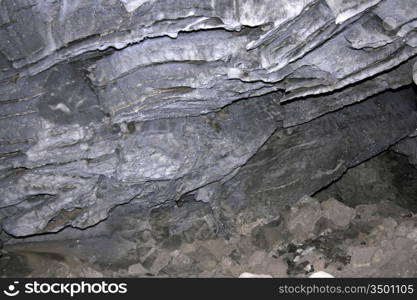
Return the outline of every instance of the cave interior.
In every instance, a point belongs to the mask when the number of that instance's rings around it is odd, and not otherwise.
[[[0,277],[308,277],[320,271],[335,277],[417,277],[417,0],[262,0],[258,1],[134,0],[0,0]]]

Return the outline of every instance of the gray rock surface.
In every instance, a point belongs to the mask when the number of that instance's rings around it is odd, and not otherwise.
[[[403,95],[408,100],[399,102],[390,92],[374,97],[364,102],[324,116],[299,126],[277,130],[267,142],[240,170],[233,178],[223,184],[212,185],[205,188],[211,190],[213,202],[218,206],[219,219],[228,227],[232,224],[249,224],[267,223],[278,217],[279,213],[286,205],[290,205],[305,195],[311,195],[338,179],[348,169],[381,152],[405,137],[399,132],[404,128],[403,133],[412,132],[415,126],[415,100],[410,90],[404,90],[395,96]],[[243,232],[250,229],[249,225]],[[253,210],[254,205],[259,209]]]
[[[414,83],[416,83],[417,85],[417,63],[415,63],[413,67],[413,77]]]
[[[103,120],[102,124],[91,123],[87,125],[76,124],[60,124],[56,126],[51,122],[39,117],[40,124],[36,136],[37,142],[26,151],[25,160],[8,171],[3,179],[2,194],[3,192],[2,214],[6,219],[3,226],[8,233],[18,236],[50,231],[57,231],[70,224],[75,227],[84,228],[93,225],[106,218],[112,207],[140,198],[149,207],[157,206],[168,201],[177,202],[182,195],[212,182],[220,180],[237,169],[248,160],[275,130],[280,113],[279,106],[275,109],[274,100],[269,97],[253,100],[259,103],[254,107],[245,102],[234,105],[218,113],[186,119],[164,119],[139,123],[130,123],[124,126],[110,126]],[[247,119],[258,124],[253,126]]]
[[[392,147],[392,150],[398,153],[406,156],[408,160],[412,165],[417,166],[417,134],[416,136],[417,131],[416,129],[409,137],[408,137]]]
[[[87,60],[83,68],[102,105],[102,109],[111,115],[112,122],[117,122],[195,115],[215,110],[233,101],[280,90],[285,92],[284,101],[304,96],[337,90],[396,67],[417,53],[414,43],[416,26],[414,10],[415,0],[353,1],[294,1],[280,0],[280,5],[270,0],[244,2],[226,1],[204,1],[195,3],[186,1],[123,1],[114,0],[93,2],[69,1],[3,0],[2,5],[2,28],[0,32],[3,42],[0,49],[8,66],[5,76],[11,71],[19,77],[38,74],[61,62]],[[103,51],[114,47],[120,51]],[[90,60],[88,56],[104,56]]]
[[[354,216],[344,228],[327,227],[326,207],[322,210],[318,199],[304,197],[293,206],[302,208],[307,216],[318,215],[322,216],[311,229],[309,236],[300,239],[294,244],[294,237],[301,237],[289,227],[287,222],[275,222],[257,227],[258,231],[266,233],[266,229],[273,230],[282,234],[272,239],[273,243],[271,249],[266,249],[257,242],[260,235],[252,233],[252,237],[238,236],[228,239],[210,239],[203,241],[183,242],[173,248],[164,248],[153,251],[144,261],[142,256],[133,256],[131,261],[116,265],[106,260],[102,265],[93,262],[92,258],[80,260],[78,252],[84,243],[70,245],[70,241],[18,244],[5,246],[8,251],[0,261],[1,274],[13,277],[53,276],[66,277],[103,277],[225,277],[253,278],[308,277],[317,272],[331,274],[335,277],[414,277],[417,273],[416,255],[415,250],[417,243],[417,218],[407,210],[390,201],[382,201],[376,204],[358,205],[352,209]],[[334,200],[329,200],[334,206],[343,207],[344,204]],[[281,215],[285,219],[291,218],[286,211]],[[318,205],[305,205],[314,203]]]
[[[386,200],[392,201],[403,207],[411,210],[417,213],[417,202],[415,196],[417,192],[417,169],[408,161],[407,157],[390,151],[382,154],[356,167],[349,170],[337,181],[314,196],[319,199],[324,200],[333,197],[352,207],[361,204],[375,204],[381,201]],[[393,147],[395,150],[401,146],[410,139],[405,139]]]
[[[321,203],[321,208],[326,221],[328,221],[330,226],[337,229],[341,229],[345,228],[349,225],[351,221],[354,216],[354,210],[351,208],[332,198],[328,199],[328,200]]]
[[[252,229],[279,220],[282,212],[305,195],[312,195],[339,178],[350,168],[390,148],[410,156],[415,155],[416,92],[409,84],[416,81],[417,21],[417,0],[264,0],[260,1],[130,0],[0,0],[0,194],[1,239],[8,244],[52,240],[81,240],[80,247],[86,253],[95,253],[98,246],[104,248],[94,260],[115,262],[141,257],[140,266],[152,273],[159,273],[173,261],[183,268],[190,268],[187,257],[165,250],[183,242],[251,234]],[[215,268],[208,261],[206,268]],[[247,271],[234,268],[235,273]]]

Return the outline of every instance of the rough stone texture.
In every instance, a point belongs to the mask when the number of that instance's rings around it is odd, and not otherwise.
[[[326,113],[337,110],[347,105],[350,105],[367,99],[371,96],[386,90],[400,88],[412,83],[412,79],[409,74],[412,72],[412,65],[415,60],[414,58],[408,62],[402,64],[398,67],[369,79],[359,83],[329,94],[319,95],[307,98],[303,98],[287,104],[283,107],[285,116],[284,121],[285,126],[288,127],[309,121]]]
[[[416,194],[417,192],[417,169],[410,164],[405,156],[397,154],[394,152],[387,152],[376,157],[354,168],[347,171],[342,178],[314,196],[323,200],[333,197],[352,207],[361,204],[374,204],[384,200],[392,201],[403,207],[416,212],[417,208]],[[410,139],[406,138],[394,147],[394,150],[401,146]]]
[[[136,264],[129,266],[128,271],[128,275],[133,276],[139,277],[142,276],[146,275],[149,271],[144,268],[140,263],[136,263]]]
[[[324,213],[308,238],[302,238],[294,245],[292,231],[287,222],[275,222],[257,227],[261,233],[264,227],[280,232],[282,236],[276,236],[273,246],[268,251],[254,240],[244,236],[236,236],[228,240],[222,239],[214,239],[182,243],[171,250],[167,248],[155,250],[150,259],[138,262],[143,256],[135,256],[131,264],[117,265],[92,263],[91,257],[85,260],[76,259],[78,248],[82,243],[64,246],[69,241],[6,245],[7,252],[0,262],[2,276],[55,276],[62,277],[85,276],[150,277],[224,277],[257,278],[290,277],[330,277],[329,273],[334,277],[414,277],[417,273],[416,255],[415,250],[417,243],[417,218],[407,210],[390,201],[383,201],[376,204],[362,204],[354,208],[355,217],[343,228],[328,227]],[[304,207],[306,214],[315,215],[317,209],[321,213],[320,205],[305,205],[319,202],[316,198],[302,198],[294,207]],[[287,220],[291,211],[282,212],[282,217]],[[339,201],[329,200],[336,206],[344,206]],[[153,272],[149,271],[144,265],[149,265]]]
[[[367,267],[371,265],[373,257],[378,248],[374,247],[359,247],[353,246],[348,249],[348,253],[351,257],[351,263],[354,267],[358,268],[359,267]]]
[[[330,199],[321,203],[321,208],[323,212],[325,219],[329,221],[331,226],[337,229],[346,228],[350,224],[351,220],[354,216],[354,210],[347,206],[334,199]]]
[[[317,222],[322,216],[320,205],[318,201],[312,198],[308,197],[304,197],[295,205],[291,207],[289,214],[285,220],[288,230],[294,237],[295,242],[306,240],[309,236],[314,230]]]
[[[0,5],[0,194],[1,239],[8,243],[62,240],[81,240],[77,254],[91,256],[96,263],[132,264],[134,258],[140,257],[140,264],[152,273],[161,273],[171,262],[192,271],[187,256],[168,252],[183,243],[241,234],[249,236],[254,228],[279,220],[284,209],[305,195],[312,195],[340,177],[347,170],[402,141],[392,149],[411,157],[416,148],[413,135],[416,128],[416,96],[411,84],[416,75],[417,35],[417,2],[413,0],[279,0],[246,1],[144,0],[107,0],[93,1],[71,0],[1,0]],[[215,262],[228,265],[228,259],[219,261],[218,253],[210,253],[215,258],[204,267],[215,270]],[[271,246],[271,237],[277,232],[265,230],[263,244]],[[234,265],[232,274],[245,272]]]
[[[6,65],[4,78],[11,73],[19,77],[38,74],[61,62],[87,60],[83,68],[99,98],[103,110],[110,114],[112,123],[153,119],[162,117],[195,115],[218,109],[232,101],[279,90],[285,92],[284,100],[336,90],[394,68],[417,53],[415,46],[415,0],[345,1],[281,0],[279,4],[271,0],[242,2],[228,1],[126,1],[110,0],[87,3],[83,1],[68,1],[2,0],[1,36],[3,41],[0,48]],[[121,51],[103,51],[112,47]],[[93,55],[104,56],[91,59]]]
[[[392,150],[400,154],[401,154],[405,155],[408,159],[408,160],[412,165],[417,166],[417,134],[416,136],[417,131],[417,130],[414,132],[408,137],[392,147]]]
[[[240,232],[250,231],[250,226],[240,226],[244,224],[250,224],[267,223],[277,218],[281,209],[286,205],[290,205],[305,195],[311,195],[340,177],[347,169],[379,153],[405,136],[400,137],[397,132],[402,129],[398,126],[404,121],[405,132],[411,132],[415,126],[414,112],[415,106],[414,96],[406,90],[399,93],[404,95],[405,99],[410,99],[402,109],[398,106],[399,102],[392,97],[392,93],[383,94],[367,101],[324,116],[301,126],[277,130],[264,146],[240,170],[232,179],[223,184],[217,184],[206,187],[213,193],[213,202],[218,208],[219,220],[227,227],[237,224]],[[258,209],[252,210],[255,205]]]
[[[109,211],[115,206],[140,198],[152,207],[170,200],[174,202],[179,200],[181,195],[214,181],[218,181],[244,164],[266,140],[275,129],[279,108],[275,109],[271,97],[254,100],[259,103],[254,107],[245,102],[240,103],[215,114],[186,119],[164,119],[135,124],[131,123],[124,128],[92,123],[86,126],[75,124],[55,126],[50,122],[40,118],[41,125],[37,134],[37,143],[29,148],[22,163],[5,172],[2,189],[3,197],[2,216],[19,215],[5,220],[4,227],[7,232],[14,235],[25,235],[48,231],[56,231],[69,224],[81,228],[93,225],[106,218]],[[246,119],[256,122],[257,126],[253,126]]]

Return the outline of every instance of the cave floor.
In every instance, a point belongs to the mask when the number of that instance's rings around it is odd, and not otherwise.
[[[253,230],[251,236],[247,236],[183,243],[175,249],[162,249],[150,265],[145,266],[139,262],[126,267],[118,268],[99,265],[78,258],[73,250],[73,241],[25,243],[6,246],[0,261],[1,277],[239,277],[243,272],[274,277],[307,277],[317,271],[324,271],[336,277],[417,277],[417,215],[389,201],[372,204],[361,204],[351,208],[334,199],[319,202],[316,198],[305,197],[286,211],[281,219]]]

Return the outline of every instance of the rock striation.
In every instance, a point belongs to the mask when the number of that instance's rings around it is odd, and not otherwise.
[[[107,0],[93,1],[71,0],[0,0],[0,212],[3,241],[9,244],[45,240],[80,239],[87,252],[95,250],[90,241],[106,235],[109,249],[134,250],[139,257],[159,257],[152,249],[181,242],[249,234],[254,228],[280,219],[281,211],[306,195],[312,195],[338,179],[349,169],[390,148],[409,157],[410,161],[416,162],[416,111],[417,0],[266,0],[258,1],[212,0]],[[123,259],[109,251],[106,259],[116,261]],[[124,242],[110,241],[113,234],[119,236]]]

